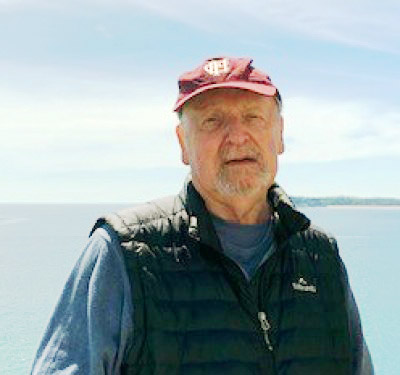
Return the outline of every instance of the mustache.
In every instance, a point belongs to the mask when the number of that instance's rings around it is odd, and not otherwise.
[[[258,148],[252,145],[246,145],[239,147],[233,147],[231,146],[221,149],[220,155],[221,159],[224,163],[234,160],[244,160],[242,159],[260,160],[261,154],[258,149]]]

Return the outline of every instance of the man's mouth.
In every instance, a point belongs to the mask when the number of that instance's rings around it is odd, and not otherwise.
[[[225,162],[225,164],[230,165],[244,165],[253,163],[257,162],[255,158],[248,157],[244,157],[242,158],[234,158],[229,160]]]

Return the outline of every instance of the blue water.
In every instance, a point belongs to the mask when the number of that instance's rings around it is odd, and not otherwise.
[[[87,236],[96,217],[106,212],[117,209],[126,205],[0,205],[0,375],[11,375],[28,374],[33,357],[49,318],[68,275],[86,242]],[[334,234],[337,238],[342,256],[347,266],[352,287],[360,309],[365,336],[371,351],[377,375],[398,375],[400,367],[400,317],[400,303],[397,274],[400,262],[400,247],[397,232],[400,228],[400,208],[304,208],[303,211],[318,225]]]

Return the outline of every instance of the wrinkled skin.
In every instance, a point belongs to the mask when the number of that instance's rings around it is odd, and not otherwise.
[[[191,166],[193,183],[204,199],[209,209],[220,217],[239,222],[256,222],[263,221],[268,213],[265,197],[268,189],[274,181],[277,171],[277,156],[283,152],[283,120],[279,113],[274,99],[245,90],[235,89],[213,89],[198,95],[185,104],[182,115],[182,123],[177,126],[177,133],[182,153],[182,159],[184,163]]]

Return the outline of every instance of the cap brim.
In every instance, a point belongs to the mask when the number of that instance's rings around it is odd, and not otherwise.
[[[183,97],[177,101],[173,109],[176,113],[187,101],[191,99],[195,96],[199,94],[212,89],[221,88],[236,88],[251,91],[255,93],[270,97],[274,96],[277,91],[276,87],[272,85],[267,85],[258,83],[238,81],[232,81],[226,82],[212,84],[201,87],[197,89],[188,95]]]

